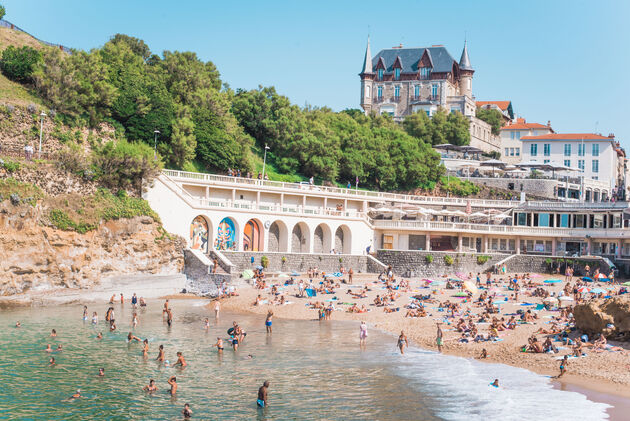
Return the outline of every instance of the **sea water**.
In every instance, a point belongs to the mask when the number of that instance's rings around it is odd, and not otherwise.
[[[0,419],[95,420],[127,419],[150,420],[181,419],[183,404],[189,403],[196,419],[325,420],[375,420],[496,419],[597,420],[606,418],[606,405],[588,401],[584,395],[552,389],[549,379],[522,369],[447,356],[412,348],[400,356],[392,336],[371,329],[365,349],[358,345],[358,323],[274,320],[272,335],[266,335],[263,316],[223,313],[217,322],[201,300],[171,300],[175,321],[170,329],[162,317],[161,302],[150,302],[147,308],[138,309],[139,325],[133,330],[131,323],[133,310],[130,304],[114,305],[118,332],[110,333],[103,318],[107,305],[89,305],[89,316],[97,310],[101,321],[95,326],[82,319],[82,307],[74,305],[8,310],[0,312]],[[247,331],[246,340],[235,353],[225,340],[223,356],[213,347],[217,337],[228,338],[227,330],[235,320]],[[177,350],[182,352],[188,364],[185,369],[169,367],[155,361],[159,344],[164,344],[167,359],[174,364]],[[256,406],[257,390],[265,380],[270,381],[268,408],[260,409]],[[150,341],[149,358],[143,359],[140,342],[126,343],[129,331]],[[166,379],[177,376],[178,392],[176,397],[169,396]],[[154,378],[160,391],[150,395],[141,390]],[[44,351],[47,344],[63,346],[63,351],[50,353]],[[499,377],[501,386],[498,390],[488,384]],[[83,398],[68,399],[79,387]],[[204,329],[204,317],[211,319],[210,329]],[[58,364],[52,367],[47,364],[52,355]],[[105,368],[105,377],[96,376],[100,367]],[[57,329],[58,337],[49,337],[52,328]],[[103,332],[103,340],[95,339],[98,332]],[[22,328],[13,327],[16,321],[21,321]]]

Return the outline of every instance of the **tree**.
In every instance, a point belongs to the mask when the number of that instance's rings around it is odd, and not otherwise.
[[[403,122],[403,127],[407,134],[423,141],[431,143],[432,141],[432,128],[431,121],[425,111],[420,111],[407,116],[406,116]]]
[[[440,107],[433,115],[431,118],[431,145],[437,145],[447,143],[447,125],[447,114],[445,110]]]
[[[491,125],[492,134],[498,136],[503,125],[503,117],[502,113],[495,109],[491,109],[477,108],[476,113],[476,117],[482,120]]]
[[[20,48],[10,45],[2,53],[2,59],[0,62],[0,68],[6,77],[14,81],[22,83],[32,82],[32,76],[36,66],[42,59],[41,53],[33,48],[26,46]]]
[[[470,127],[469,129],[470,122],[460,111],[448,114],[446,129],[446,135],[448,143],[459,146],[468,145],[470,142]]]
[[[169,162],[173,163],[176,167],[181,168],[195,157],[195,151],[197,144],[197,142],[194,134],[195,126],[192,120],[187,117],[183,117],[176,120],[172,128],[172,132],[170,141],[168,145],[169,150],[167,155]]]
[[[6,11],[6,10],[4,6],[0,4],[0,19],[3,19],[4,15],[5,17]]]

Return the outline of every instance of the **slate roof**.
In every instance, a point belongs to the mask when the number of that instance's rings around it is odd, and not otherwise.
[[[433,66],[432,72],[442,72],[446,73],[452,71],[453,64],[457,63],[444,47],[429,47],[427,48],[402,48],[386,49],[382,50],[372,58],[372,71],[375,72],[376,66],[382,57],[385,65],[385,73],[392,73],[394,64],[398,56],[400,58],[402,66],[401,73],[414,73],[418,72],[418,63],[427,49]]]

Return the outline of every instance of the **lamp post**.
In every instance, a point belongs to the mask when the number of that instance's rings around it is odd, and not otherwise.
[[[263,170],[262,175],[261,184],[263,184],[265,179],[266,158],[267,153],[267,150],[271,149],[270,148],[266,143],[265,146],[264,156],[263,165]]]
[[[38,158],[41,159],[42,146],[43,130],[43,119],[47,116],[45,112],[43,110],[40,115],[40,136],[39,141]]]
[[[160,135],[160,131],[156,129],[155,131],[154,129],[154,159],[157,159],[157,137],[159,133]]]

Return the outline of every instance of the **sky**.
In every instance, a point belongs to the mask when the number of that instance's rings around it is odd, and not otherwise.
[[[511,100],[516,114],[532,122],[546,123],[549,119],[555,132],[586,132],[613,133],[630,153],[630,126],[627,113],[630,94],[630,26],[630,1],[582,1],[578,0],[514,1],[420,1],[400,0],[396,2],[361,0],[274,1],[156,0],[0,0],[7,10],[6,19],[43,40],[85,50],[101,46],[115,33],[123,33],[143,39],[156,54],[166,50],[195,51],[203,61],[212,61],[218,68],[224,81],[234,88],[252,89],[271,85],[298,105],[328,106],[334,110],[359,107],[360,83],[359,77],[369,31],[373,54],[401,43],[408,48],[443,44],[458,61],[466,38],[468,43],[470,59],[475,71],[472,90],[477,100]]]

